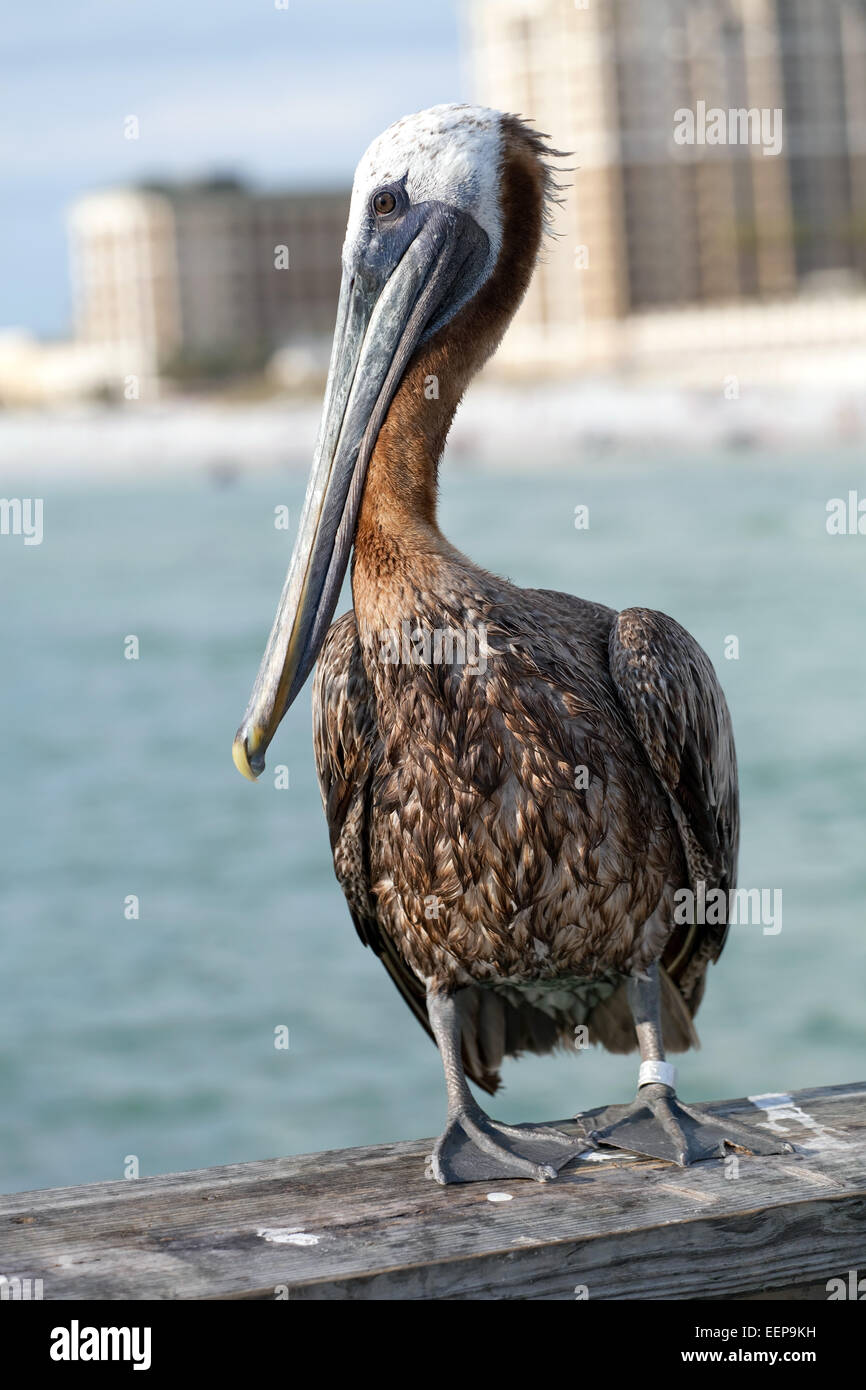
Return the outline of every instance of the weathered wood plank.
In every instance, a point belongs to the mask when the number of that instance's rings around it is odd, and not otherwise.
[[[745,1100],[715,1103],[711,1108],[753,1124],[770,1124],[799,1148],[795,1155],[707,1162],[689,1169],[621,1156],[577,1160],[555,1183],[500,1182],[442,1189],[423,1177],[430,1140],[255,1162],[187,1173],[0,1197],[0,1274],[42,1280],[44,1298],[151,1299],[275,1298],[278,1290],[294,1300],[387,1299],[570,1299],[581,1286],[591,1299],[710,1299],[759,1296],[820,1297],[828,1278],[866,1267],[866,1084],[800,1091],[789,1104],[761,1109]],[[488,1201],[491,1191],[510,1195],[507,1201]]]

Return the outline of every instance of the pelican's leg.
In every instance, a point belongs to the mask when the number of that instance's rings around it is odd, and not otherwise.
[[[584,1131],[598,1143],[687,1166],[703,1159],[726,1156],[726,1145],[763,1155],[794,1151],[791,1145],[777,1140],[761,1130],[711,1115],[681,1103],[675,1094],[676,1069],[665,1062],[660,1019],[660,994],[658,967],[654,964],[643,978],[631,977],[627,984],[629,1002],[634,1020],[642,1060],[636,1099],[628,1105],[609,1107],[591,1119],[579,1117]]]
[[[569,1136],[553,1127],[508,1126],[495,1123],[476,1102],[469,1088],[462,1063],[461,1026],[457,1006],[453,997],[429,991],[427,998],[428,1016],[442,1058],[447,1088],[448,1110],[445,1130],[437,1141],[426,1174],[441,1184],[511,1178],[528,1178],[543,1181],[555,1178],[559,1169],[593,1144],[584,1137]]]

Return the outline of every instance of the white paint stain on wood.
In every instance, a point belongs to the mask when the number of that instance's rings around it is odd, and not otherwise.
[[[287,1244],[304,1247],[314,1246],[319,1243],[321,1237],[301,1231],[282,1228],[259,1228],[257,1234],[270,1243]]]
[[[849,1147],[848,1142],[811,1116],[786,1093],[769,1093],[764,1095],[748,1096],[750,1101],[765,1112],[767,1117],[767,1124],[762,1126],[770,1129],[778,1135],[789,1138],[791,1125],[798,1125],[810,1132],[810,1137],[814,1136],[817,1148],[827,1150],[843,1150]]]

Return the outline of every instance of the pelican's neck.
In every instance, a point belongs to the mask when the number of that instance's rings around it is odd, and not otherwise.
[[[355,534],[353,593],[359,628],[392,616],[417,593],[436,593],[436,578],[453,563],[471,569],[470,563],[444,539],[437,524],[436,507],[438,465],[453,417],[466,386],[494,350],[528,287],[540,243],[547,173],[539,156],[540,141],[512,118],[503,118],[505,135],[500,194],[503,219],[502,245],[493,273],[476,294],[413,358],[393,399],[371,457]]]
[[[399,454],[378,444],[371,457],[365,489],[357,524],[355,540],[356,563],[366,563],[371,544],[379,550],[384,540],[392,540],[397,548],[438,534],[436,503],[437,462],[427,455],[420,440],[410,438],[405,441]]]
[[[423,394],[418,402],[411,372],[392,406],[372,454],[356,529],[352,581],[354,605],[360,629],[374,628],[412,614],[413,596],[430,582],[439,562],[456,554],[439,529],[437,518],[437,480],[439,457],[451,415],[442,429],[441,414],[424,408],[429,404]]]
[[[437,522],[437,482],[439,461],[460,394],[441,392],[435,366],[442,367],[435,350],[422,353],[408,370],[393,401],[372,452],[355,535],[356,568],[380,563],[384,549],[427,551],[443,541]]]

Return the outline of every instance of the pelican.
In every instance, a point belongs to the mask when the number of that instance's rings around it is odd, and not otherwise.
[[[522,589],[481,569],[447,542],[437,523],[437,472],[446,437],[465,386],[495,350],[530,282],[552,206],[556,150],[522,118],[470,105],[444,105],[406,117],[378,136],[358,164],[350,206],[334,342],[319,435],[294,552],[270,637],[233,750],[238,770],[255,780],[276,729],[318,660],[312,695],[315,755],[336,873],[360,939],[378,955],[411,1010],[439,1047],[447,1088],[447,1122],[427,1166],[439,1183],[512,1178],[552,1179],[577,1153],[601,1143],[686,1164],[725,1152],[725,1143],[762,1153],[779,1152],[768,1138],[679,1103],[667,1054],[697,1043],[692,1020],[728,928],[676,920],[677,891],[733,887],[738,847],[738,784],[733,732],[726,703],[709,658],[684,628],[662,613],[635,607],[622,612],[562,593]],[[565,1129],[497,1123],[481,1108],[467,1081],[493,1094],[503,1058],[574,1045],[577,1035],[616,1052],[641,1051],[636,1099]],[[331,623],[351,552],[353,610]]]

